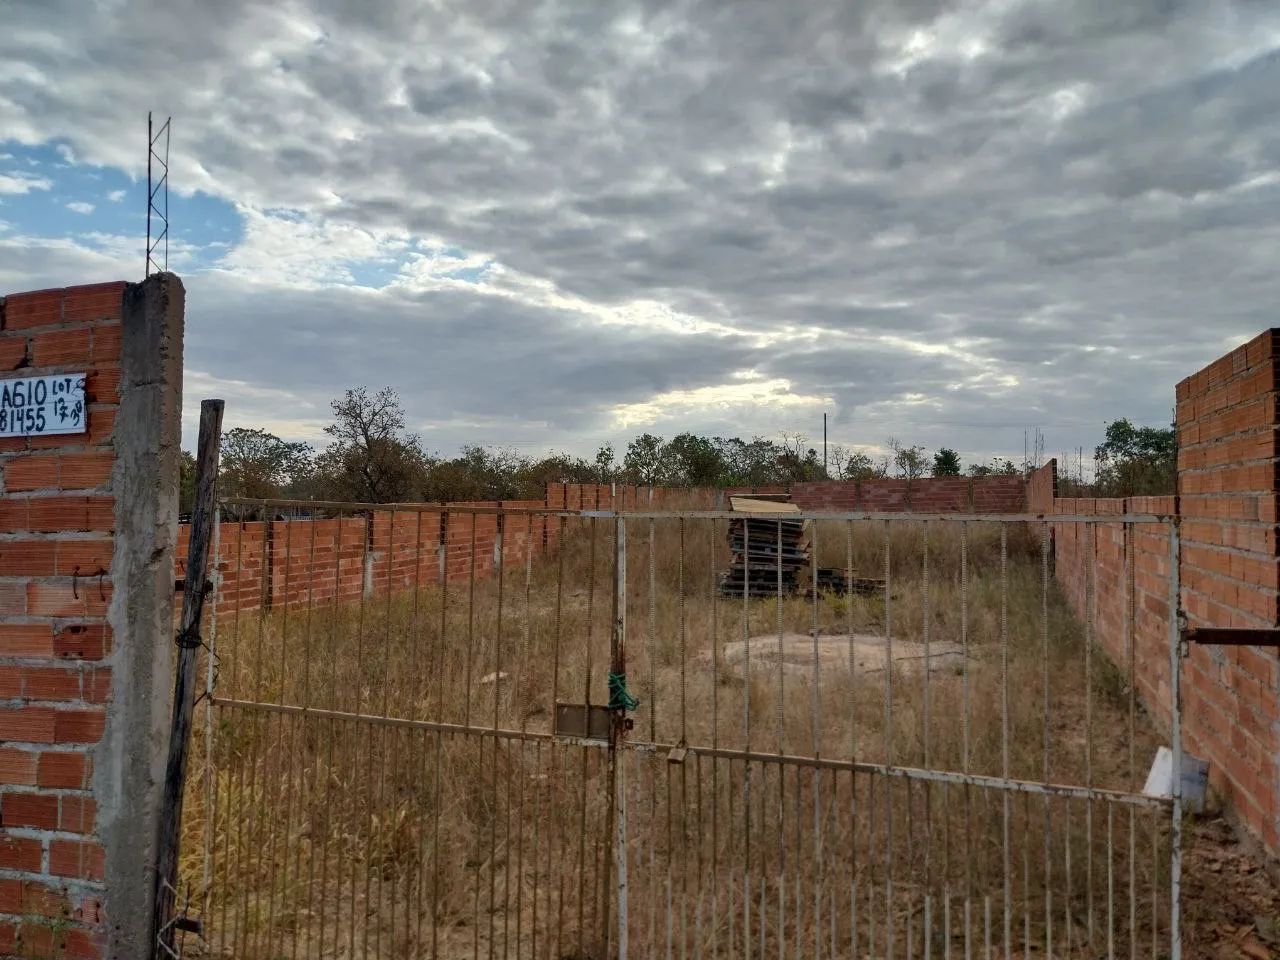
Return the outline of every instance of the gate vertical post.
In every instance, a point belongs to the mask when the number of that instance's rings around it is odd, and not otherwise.
[[[615,892],[617,902],[618,960],[628,960],[628,882],[626,776],[625,763],[618,750],[627,731],[627,707],[611,702],[612,711],[609,746],[609,768],[612,791],[611,798],[614,854]],[[627,598],[626,545],[625,519],[619,516],[615,521],[616,554],[613,628],[611,636],[611,674],[625,679],[626,665],[625,643]],[[606,928],[606,943],[610,932]]]
[[[217,469],[224,401],[215,399],[202,401],[196,468],[197,491],[193,512],[179,632],[177,638],[179,650],[172,706],[172,717],[157,839],[153,926],[155,957],[177,956],[173,946],[178,874],[178,859],[190,741],[195,704],[201,623],[207,591],[209,550],[214,528]]]
[[[1179,520],[1176,516],[1170,518],[1169,538],[1170,588],[1168,621],[1170,669],[1170,733],[1173,771],[1171,789],[1172,809],[1170,867],[1170,960],[1181,960],[1180,903],[1182,856],[1182,778],[1183,756],[1181,721],[1181,656],[1183,615],[1181,605]]]

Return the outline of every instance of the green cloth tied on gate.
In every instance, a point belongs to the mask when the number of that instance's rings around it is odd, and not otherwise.
[[[617,710],[634,711],[639,705],[639,700],[630,693],[627,688],[625,673],[609,673],[608,678],[608,686],[609,694],[608,709]]]

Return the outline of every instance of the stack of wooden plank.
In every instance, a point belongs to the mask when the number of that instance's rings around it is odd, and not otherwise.
[[[731,554],[730,568],[720,576],[721,595],[741,597],[744,593],[754,597],[778,595],[780,577],[782,594],[792,594],[802,589],[808,574],[810,555],[804,520],[787,519],[787,515],[800,513],[799,507],[792,503],[746,497],[730,497],[731,511],[754,515],[730,521],[728,538]]]
[[[721,574],[719,584],[721,595],[728,597],[764,597],[812,593],[813,579],[807,521],[787,518],[789,514],[797,514],[801,512],[795,504],[774,498],[730,497],[731,511],[751,515],[730,521],[728,539],[731,555],[730,567]],[[844,571],[833,568],[818,568],[817,585],[820,592],[869,595],[883,590],[884,580],[861,577],[849,578]]]
[[[850,578],[845,570],[821,567],[817,569],[817,587],[820,592],[828,592],[842,595],[850,593],[861,595],[872,595],[884,592],[884,579],[854,576]]]

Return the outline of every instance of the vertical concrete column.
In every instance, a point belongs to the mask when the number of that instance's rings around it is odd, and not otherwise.
[[[116,462],[112,477],[116,530],[112,572],[116,588],[107,617],[117,641],[113,655],[113,693],[94,783],[105,853],[109,958],[149,956],[157,821],[170,723],[174,654],[174,558],[178,520],[185,291],[180,280],[172,274],[160,274],[126,288],[124,297],[120,400],[114,438]]]

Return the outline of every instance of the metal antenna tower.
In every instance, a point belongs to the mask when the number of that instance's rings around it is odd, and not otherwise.
[[[144,276],[149,276],[153,269],[158,272],[167,271],[169,226],[168,203],[169,147],[171,123],[171,117],[167,117],[158,130],[153,130],[152,114],[148,111],[148,134],[149,148],[147,170],[148,202],[147,215],[146,267]],[[152,217],[157,218],[159,229],[153,240]],[[157,252],[163,240],[163,254],[157,260]],[[153,170],[158,167],[160,174],[159,179],[155,181]],[[162,136],[163,140],[162,154],[156,147]],[[163,190],[162,202],[157,205],[157,195]]]

